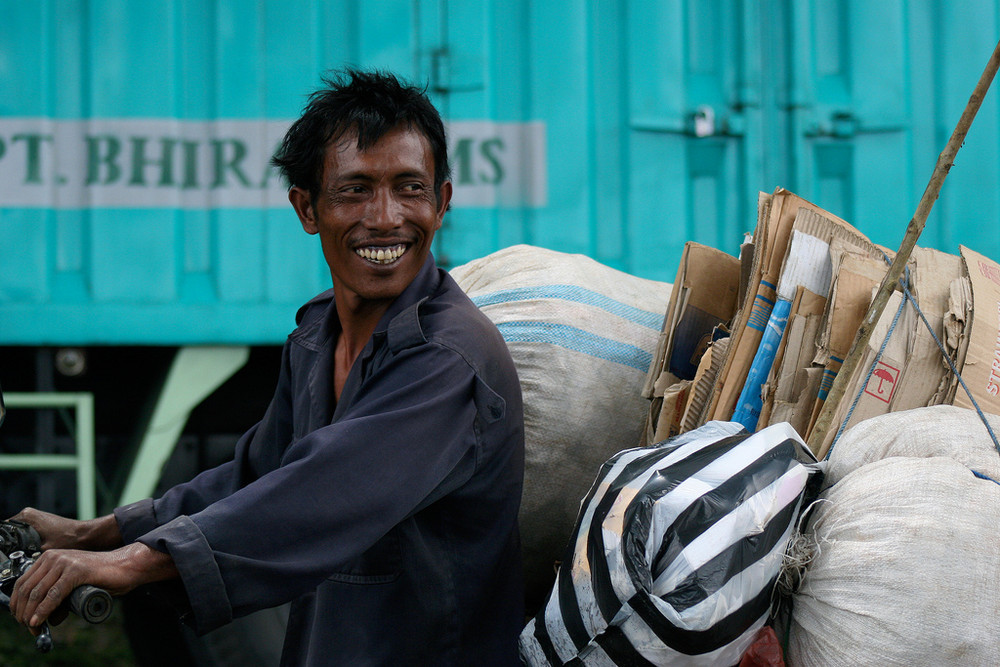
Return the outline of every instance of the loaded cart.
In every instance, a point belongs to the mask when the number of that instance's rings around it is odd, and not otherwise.
[[[1000,577],[1000,558],[989,539],[1000,517],[1000,350],[997,324],[1000,299],[1000,263],[962,245],[953,255],[916,246],[923,225],[1000,63],[999,43],[937,165],[898,251],[877,246],[849,223],[784,189],[759,194],[757,224],[737,257],[700,243],[687,244],[677,273],[655,355],[642,392],[651,405],[636,447],[609,457],[584,500],[550,594],[521,635],[522,658],[530,665],[732,665],[997,664],[1000,614],[990,583]]]

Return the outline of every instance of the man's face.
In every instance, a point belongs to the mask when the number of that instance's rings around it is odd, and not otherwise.
[[[327,148],[319,195],[314,204],[305,190],[292,187],[289,197],[306,232],[319,235],[325,258],[330,268],[338,301],[355,310],[394,300],[412,282],[426,259],[435,233],[440,227],[451,196],[451,183],[442,184],[439,198],[434,195],[434,163],[429,142],[423,134],[404,125],[393,129],[365,151],[358,151],[355,132],[348,133]]]

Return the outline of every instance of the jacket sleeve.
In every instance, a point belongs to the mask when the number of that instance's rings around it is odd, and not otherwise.
[[[334,423],[314,431],[289,445],[283,455],[280,466],[189,516],[181,515],[140,538],[140,542],[172,554],[190,599],[197,631],[206,631],[253,610],[278,605],[311,590],[339,568],[360,556],[397,524],[465,483],[477,469],[476,374],[459,354],[441,346],[430,344],[403,350],[362,385],[352,406]]]
[[[114,513],[125,543],[131,543],[148,532],[181,516],[194,514],[234,492],[241,486],[255,479],[260,473],[251,463],[250,452],[255,442],[266,439],[273,443],[288,443],[291,439],[291,400],[288,358],[290,344],[286,343],[283,352],[280,373],[275,393],[262,420],[249,429],[237,442],[234,453],[234,459],[214,468],[204,471],[188,482],[173,487],[157,500],[147,499],[114,509]]]

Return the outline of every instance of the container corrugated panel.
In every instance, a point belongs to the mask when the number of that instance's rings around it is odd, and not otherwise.
[[[297,306],[330,283],[315,239],[304,234],[265,160],[325,70],[347,64],[385,68],[425,85],[449,123],[456,199],[434,246],[440,262],[452,266],[519,242],[582,254],[643,277],[672,281],[684,242],[694,239],[732,252],[754,225],[756,192],[783,186],[852,222],[877,241],[894,249],[998,36],[997,0],[856,2],[597,0],[502,0],[270,1],[4,2],[0,49],[0,344],[119,344],[278,343],[285,338]],[[1000,259],[996,93],[991,93],[953,170],[920,243],[956,253],[959,241]]]

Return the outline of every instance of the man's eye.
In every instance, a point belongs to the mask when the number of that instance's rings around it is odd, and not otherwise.
[[[358,185],[353,186],[348,186],[341,189],[340,192],[343,195],[359,195],[365,193],[365,187]]]
[[[417,192],[421,191],[425,188],[422,183],[408,183],[403,186],[403,190],[409,192]]]

